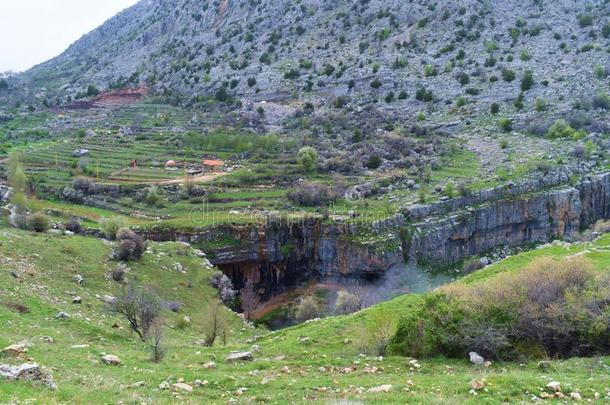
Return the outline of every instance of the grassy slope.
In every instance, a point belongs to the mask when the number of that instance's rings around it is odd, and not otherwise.
[[[511,363],[497,363],[488,369],[476,369],[465,360],[421,359],[421,370],[410,370],[407,359],[399,357],[378,358],[360,356],[359,343],[363,328],[379,313],[390,314],[395,319],[420,301],[420,296],[404,296],[353,315],[325,319],[269,334],[245,329],[235,319],[233,326],[234,333],[227,347],[202,348],[194,344],[200,336],[200,321],[205,302],[213,293],[205,282],[206,269],[200,269],[202,275],[192,288],[187,287],[192,271],[202,266],[194,256],[177,255],[178,244],[155,244],[152,249],[165,254],[147,254],[141,263],[132,266],[130,276],[154,284],[165,299],[177,299],[185,304],[181,315],[168,314],[167,324],[173,327],[180,316],[190,315],[194,325],[184,330],[169,329],[167,333],[169,355],[162,364],[150,363],[145,347],[124,329],[113,329],[112,324],[125,324],[109,312],[93,295],[117,293],[117,283],[104,280],[104,273],[117,264],[107,259],[111,247],[103,242],[89,238],[36,235],[14,230],[0,229],[0,302],[25,302],[32,311],[27,314],[16,314],[0,304],[0,322],[4,327],[0,337],[0,347],[27,339],[32,344],[27,354],[40,364],[50,367],[59,386],[55,392],[25,383],[0,383],[0,402],[37,398],[46,403],[62,402],[79,403],[171,403],[177,401],[191,403],[226,403],[233,397],[240,403],[297,403],[314,400],[324,403],[330,399],[346,398],[374,403],[453,403],[476,402],[493,403],[527,401],[551,380],[561,381],[565,393],[579,389],[584,398],[592,398],[595,391],[603,397],[610,388],[610,358],[578,359],[554,362],[551,370],[544,372],[537,369],[535,362],[522,365]],[[610,234],[592,244],[569,247],[552,246],[512,257],[465,278],[462,282],[481,282],[501,271],[516,271],[534,258],[545,255],[560,257],[584,252],[601,270],[608,270],[610,265]],[[230,350],[251,348],[246,340],[256,333],[262,334],[255,342],[263,349],[254,362],[236,365],[226,364],[223,359]],[[163,380],[176,381],[179,377],[190,383],[196,379],[208,380],[209,384],[187,395],[156,389]],[[119,355],[125,363],[122,367],[105,366],[99,362],[100,352]],[[470,380],[485,379],[488,392],[481,392],[476,397],[468,393]],[[393,389],[387,393],[360,393],[358,387],[367,388],[392,383]],[[67,291],[77,292],[84,299],[81,307],[71,304]],[[60,310],[68,311],[73,317],[65,322],[52,317]],[[77,272],[86,278],[85,286],[77,286],[72,279]],[[367,374],[363,368],[368,364],[383,368],[379,373]],[[173,268],[176,262],[181,262],[190,273],[184,275]],[[201,365],[214,359],[219,367],[211,371]],[[332,366],[339,368],[354,366],[356,371],[344,375]],[[146,381],[146,386],[132,389],[124,386],[139,381]],[[9,270],[20,270],[22,282],[9,275]],[[44,343],[42,336],[53,336],[55,343]],[[300,336],[310,337],[310,343],[299,343]],[[74,349],[72,345],[88,344],[88,348]],[[241,396],[237,391],[242,387],[248,389]],[[326,367],[326,372],[318,371],[319,367]]]

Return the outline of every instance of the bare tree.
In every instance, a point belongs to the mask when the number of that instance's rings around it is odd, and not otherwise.
[[[244,287],[240,291],[241,306],[245,316],[249,322],[253,311],[257,308],[260,303],[260,297],[252,280],[248,279]]]
[[[154,292],[147,288],[130,285],[124,295],[118,296],[114,305],[114,310],[125,317],[129,324],[131,330],[137,334],[143,342],[148,336],[148,334],[155,321],[160,317],[162,305],[159,298]]]
[[[151,351],[151,359],[157,363],[162,361],[165,356],[167,351],[165,346],[163,344],[164,336],[163,323],[161,319],[157,318],[152,325],[149,332],[149,340]]]
[[[208,306],[203,319],[203,326],[206,346],[212,347],[219,336],[223,336],[226,345],[226,336],[227,324],[226,319],[223,315],[223,307],[219,301],[213,301]]]

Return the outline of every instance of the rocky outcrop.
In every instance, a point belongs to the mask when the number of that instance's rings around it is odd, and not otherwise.
[[[465,201],[480,202],[472,199],[407,208],[404,213],[373,224],[361,225],[309,219],[298,222],[269,219],[258,225],[229,226],[187,231],[149,230],[145,236],[154,240],[180,240],[199,246],[209,254],[210,260],[232,278],[239,289],[247,279],[252,279],[267,294],[315,277],[378,277],[394,265],[409,261],[423,265],[447,265],[494,248],[544,242],[559,238],[570,239],[580,230],[600,219],[610,218],[610,173],[586,177],[579,185],[548,188],[545,182],[542,191],[520,185],[503,195],[477,205],[467,205]]]

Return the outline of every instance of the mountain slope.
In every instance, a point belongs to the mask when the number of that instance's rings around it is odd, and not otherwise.
[[[398,105],[417,108],[422,100],[452,101],[459,96],[481,100],[510,100],[519,96],[521,78],[528,69],[533,72],[534,84],[531,95],[567,103],[580,96],[593,94],[607,84],[610,25],[607,1],[582,2],[578,1],[450,1],[439,3],[430,1],[330,0],[277,1],[273,0],[246,1],[144,0],[113,18],[74,44],[60,56],[28,71],[23,77],[31,83],[48,87],[52,94],[73,96],[93,83],[101,89],[147,84],[155,93],[191,97],[197,95],[214,96],[223,85],[227,94],[248,99],[305,98],[315,94],[332,98],[346,95],[362,102],[385,99]]]

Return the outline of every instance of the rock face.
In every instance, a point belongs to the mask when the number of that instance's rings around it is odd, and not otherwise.
[[[43,370],[38,364],[32,363],[26,363],[19,366],[15,366],[0,364],[0,378],[11,380],[28,381],[41,384],[50,389],[55,389],[57,388],[52,376]]]
[[[153,240],[181,240],[195,245],[220,240],[228,241],[225,246],[208,251],[211,262],[231,277],[237,288],[242,288],[245,279],[252,278],[259,288],[269,294],[314,277],[378,277],[394,265],[406,262],[437,264],[449,264],[497,247],[516,246],[533,242],[546,242],[556,238],[570,239],[582,228],[600,219],[610,218],[610,173],[592,176],[575,186],[561,186],[555,181],[516,186],[502,194],[501,189],[492,194],[484,192],[481,197],[451,200],[428,206],[407,207],[402,214],[367,226],[335,222],[329,223],[311,219],[296,224],[270,220],[257,226],[225,226],[182,233],[174,231],[152,232],[144,235]]]
[[[233,81],[227,92],[240,98],[271,101],[290,98],[297,89],[330,99],[343,96],[382,98],[390,93],[400,109],[422,109],[414,94],[420,85],[450,101],[463,94],[462,84],[477,89],[479,99],[504,98],[518,89],[518,80],[511,83],[500,80],[491,83],[487,78],[507,67],[516,69],[519,75],[526,69],[532,69],[539,78],[553,78],[558,71],[563,80],[550,80],[547,86],[537,86],[531,91],[548,99],[563,95],[570,99],[577,95],[594,94],[603,83],[595,80],[581,80],[583,70],[606,60],[604,46],[596,46],[586,52],[560,52],[552,27],[561,26],[565,32],[572,33],[568,48],[575,50],[591,42],[590,33],[599,35],[605,20],[606,4],[603,0],[546,2],[499,1],[447,0],[431,8],[431,2],[414,2],[405,7],[403,0],[372,0],[360,2],[345,0],[309,0],[297,3],[287,0],[234,1],[148,0],[139,2],[83,37],[58,57],[35,67],[20,77],[27,83],[43,83],[48,91],[61,88],[73,95],[93,84],[105,91],[111,84],[137,87],[146,84],[156,93],[165,87],[188,98],[197,94],[215,94],[225,81]],[[528,49],[533,57],[526,63],[508,62],[498,57],[517,42],[510,34],[517,21],[526,27],[516,31],[520,49]],[[593,15],[591,26],[580,26],[576,16],[586,13]],[[450,61],[458,65],[453,69],[443,69]],[[402,91],[409,94],[405,99],[398,96]],[[429,64],[428,73],[422,72],[425,64]],[[372,70],[370,60],[377,62]]]

